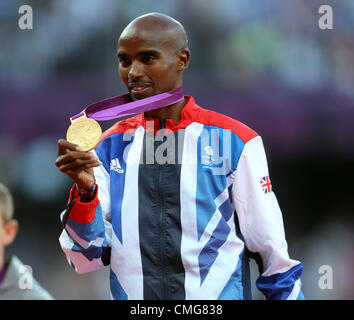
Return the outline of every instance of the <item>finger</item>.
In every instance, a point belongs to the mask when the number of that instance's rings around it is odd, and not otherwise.
[[[73,162],[63,164],[59,166],[60,171],[65,172],[66,172],[69,170],[83,169],[82,170],[89,168],[99,166],[102,164],[99,160],[86,160],[78,159],[74,161],[71,161]]]
[[[95,163],[93,164],[86,164],[79,167],[68,170],[64,173],[67,175],[73,180],[77,183],[80,184],[79,177],[80,173],[89,169],[92,169],[101,165],[102,164]],[[88,174],[90,173],[88,172],[87,172]],[[82,181],[82,178],[81,179]]]
[[[78,160],[98,160],[97,156],[91,153],[81,152],[77,152],[73,151],[62,155],[58,156],[55,163],[58,167],[64,164]]]
[[[74,174],[78,174],[84,170],[90,169],[94,169],[92,168],[98,167],[102,165],[102,163],[93,163],[89,164],[86,164],[76,168],[74,168],[70,170],[69,171],[69,172]]]
[[[64,139],[59,139],[58,142],[58,155],[60,155],[64,154],[68,152],[67,150],[72,151],[82,151],[80,147],[76,144],[74,144]]]

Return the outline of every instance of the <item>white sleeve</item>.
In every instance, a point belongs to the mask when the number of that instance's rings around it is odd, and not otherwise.
[[[259,253],[262,258],[263,264],[263,272],[260,280],[266,280],[270,276],[275,275],[280,278],[295,267],[296,274],[293,278],[292,285],[297,281],[299,272],[296,267],[300,262],[289,258],[287,243],[285,237],[282,214],[276,197],[271,187],[268,169],[267,161],[261,137],[257,136],[246,143],[240,157],[236,171],[233,178],[232,197],[239,221],[240,229],[246,245],[249,251]],[[257,285],[260,290],[262,289]]]
[[[64,228],[59,239],[60,244],[71,266],[79,273],[83,273],[99,269],[108,264],[110,259],[110,253],[112,229],[111,222],[111,214],[109,176],[103,165],[94,169],[95,176],[98,189],[94,199],[90,202],[85,203],[80,201],[80,196],[73,186],[70,197],[73,205],[69,205],[67,210],[61,215],[61,219],[64,225]]]

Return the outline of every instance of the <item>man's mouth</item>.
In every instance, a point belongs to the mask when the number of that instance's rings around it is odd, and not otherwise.
[[[132,87],[131,91],[136,92],[134,93],[139,93],[144,91],[147,87],[135,86],[133,87]]]
[[[129,88],[132,93],[139,94],[144,92],[149,86],[150,85],[138,83],[136,84],[131,84],[130,83]]]

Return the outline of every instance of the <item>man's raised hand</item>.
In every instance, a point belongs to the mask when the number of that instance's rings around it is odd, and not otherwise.
[[[55,163],[59,170],[64,173],[76,183],[80,188],[89,189],[93,187],[95,183],[94,172],[93,168],[101,165],[102,164],[97,157],[93,154],[89,152],[83,152],[78,145],[71,143],[64,139],[58,139],[58,154]]]

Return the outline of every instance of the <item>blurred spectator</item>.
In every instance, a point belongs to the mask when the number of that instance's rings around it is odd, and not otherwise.
[[[16,256],[12,256],[8,262],[4,261],[4,249],[14,241],[18,230],[18,222],[13,217],[13,213],[14,209],[12,197],[6,186],[0,183],[0,299],[5,300],[52,300],[52,298],[48,292],[40,286],[38,282],[32,277],[31,270],[29,267],[24,265]]]

